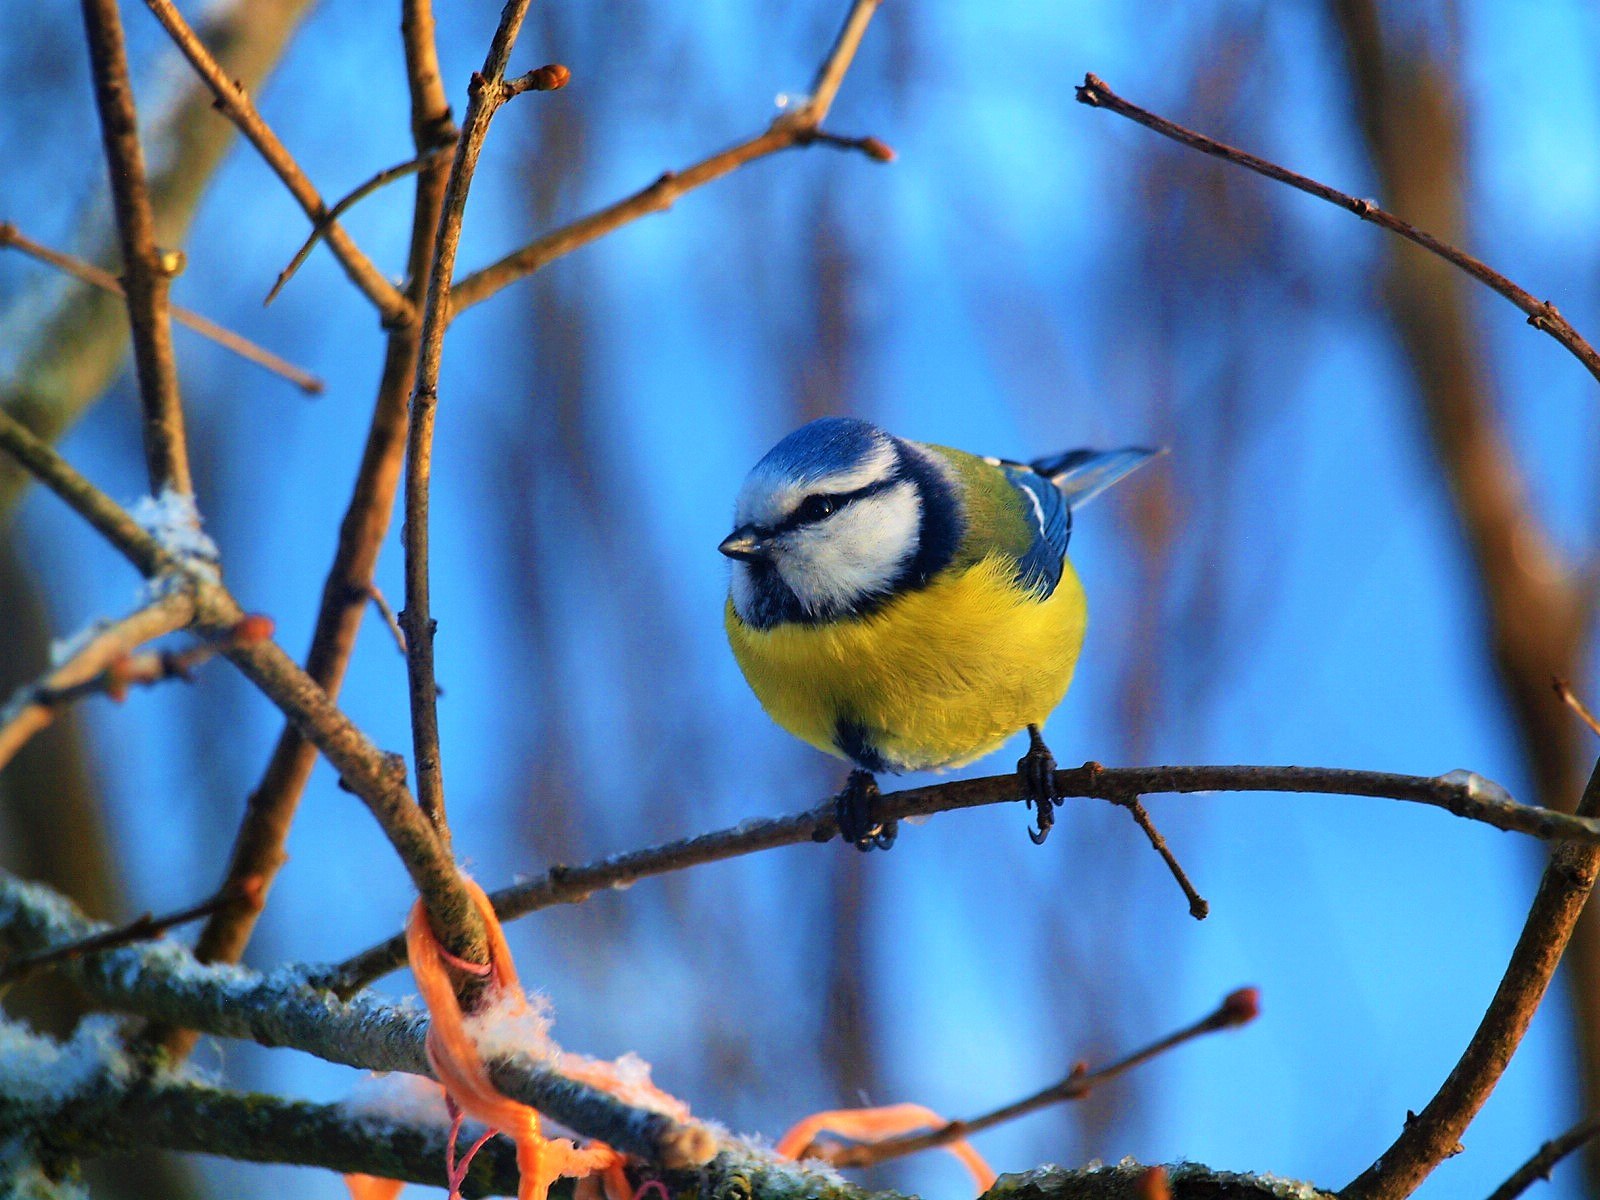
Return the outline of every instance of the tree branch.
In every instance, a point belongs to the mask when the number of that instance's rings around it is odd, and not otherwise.
[[[1184,1043],[1213,1032],[1244,1025],[1255,1018],[1259,1010],[1258,997],[1254,988],[1243,988],[1229,994],[1217,1008],[1199,1020],[1093,1072],[1080,1062],[1064,1079],[1029,1096],[972,1119],[952,1121],[930,1132],[856,1145],[831,1145],[798,1157],[819,1157],[838,1168],[860,1168],[946,1145],[1059,1103],[1084,1098],[1096,1087],[1118,1077]]]
[[[377,558],[390,525],[405,446],[408,392],[415,373],[421,328],[415,320],[389,330],[383,370],[360,467],[340,528],[337,549],[326,578],[304,669],[332,701],[337,699],[372,588]],[[260,782],[251,794],[230,855],[226,879],[259,878],[267,891],[285,859],[284,846],[318,751],[291,721],[280,735]],[[419,157],[433,144],[455,142],[456,132],[439,78],[430,0],[402,0],[402,34],[412,101],[411,127]],[[407,300],[417,306],[426,287],[429,258],[448,174],[446,158],[428,158],[417,181],[408,263]],[[255,908],[236,905],[224,908],[204,926],[196,944],[196,956],[204,962],[238,962],[260,915]],[[145,1036],[181,1059],[193,1047],[193,1034],[153,1027]]]
[[[429,497],[438,389],[451,286],[467,198],[482,147],[495,112],[515,93],[502,78],[531,0],[508,0],[480,71],[472,77],[462,134],[457,141],[433,248],[422,321],[420,352],[411,399],[406,461],[404,542],[405,558],[405,608],[401,618],[405,631],[410,705],[418,802],[447,845],[449,836],[445,807],[437,709],[434,645],[435,623],[431,613],[429,566]],[[559,68],[560,79],[551,78],[553,88],[566,82],[565,68]]]
[[[147,6],[216,98],[218,108],[235,124],[273,170],[315,226],[327,217],[327,207],[304,171],[259,114],[245,89],[224,71],[169,0],[146,0]],[[408,322],[415,315],[411,304],[358,247],[341,225],[330,225],[324,238],[352,281],[374,303],[386,325]]]
[[[431,148],[405,162],[380,170],[335,203],[324,217],[316,223],[290,261],[280,273],[262,302],[269,306],[309,256],[317,243],[348,210],[361,200],[390,184],[420,171],[451,148],[449,143]]]
[[[143,437],[152,495],[169,489],[189,496],[193,493],[168,309],[169,280],[183,268],[179,251],[158,249],[117,0],[81,0],[95,92],[123,262],[123,288],[130,322],[140,397],[144,412]]]
[[[20,688],[0,711],[0,771],[7,765],[28,739],[54,721],[59,710],[83,689],[103,679],[112,666],[125,658],[137,647],[188,625],[194,616],[194,600],[186,590],[174,589],[125,617],[94,629],[89,639],[66,660],[32,684]]]
[[[1449,262],[1504,297],[1527,315],[1529,324],[1556,339],[1600,381],[1600,354],[1580,335],[1549,301],[1542,301],[1484,263],[1447,242],[1394,216],[1370,200],[1357,198],[1234,147],[1215,141],[1148,111],[1118,96],[1098,77],[1090,73],[1076,90],[1078,102],[1119,114],[1181,144],[1262,175],[1329,202],[1402,237]]]
[[[667,172],[646,188],[608,207],[543,236],[498,261],[459,280],[451,287],[450,318],[486,299],[517,280],[643,216],[668,210],[680,196],[722,177],[752,161],[788,149],[820,143],[838,145],[840,140],[820,130],[879,0],[854,0],[838,37],[820,67],[809,100],[795,110],[779,115],[764,132],[678,172]],[[875,139],[858,139],[852,145],[877,161],[889,161],[894,154]]]
[[[62,499],[103,536],[147,578],[175,570],[178,561],[121,506],[91,483],[41,439],[15,418],[0,409],[0,448],[12,456],[21,466]]]
[[[106,388],[121,365],[129,326],[124,303],[86,286],[64,289],[32,322],[18,342],[21,358],[0,391],[0,405],[44,442],[54,442]],[[232,142],[235,127],[217,119],[211,93],[197,82],[183,88],[147,137],[147,147],[158,164],[149,181],[158,236],[166,246],[179,244],[207,183]],[[235,0],[210,7],[202,32],[227,75],[254,88],[266,77],[284,49],[311,0]],[[29,477],[7,461],[0,460],[0,523],[5,519]],[[108,251],[94,256],[104,265],[117,257]]]
[[[1442,1160],[1454,1152],[1464,1131],[1491,1094],[1520,1042],[1546,990],[1600,871],[1600,845],[1569,843],[1554,848],[1522,931],[1495,995],[1460,1060],[1427,1106],[1407,1124],[1390,1148],[1340,1193],[1342,1200],[1393,1200],[1410,1195]],[[1600,765],[1597,761],[1576,811],[1579,818],[1600,814]]]
[[[261,346],[194,311],[174,304],[169,307],[174,320],[230,351],[286,379],[308,394],[320,394],[325,390],[322,380]],[[109,294],[121,297],[126,296],[117,277],[89,262],[47,247],[25,236],[10,221],[0,221],[0,248],[9,247],[54,267],[80,281]]]
[[[108,1009],[136,1013],[220,1036],[297,1049],[329,1061],[363,1069],[431,1075],[424,1044],[428,1023],[426,1013],[365,994],[342,1003],[280,970],[267,978],[236,966],[203,967],[175,943],[166,941],[122,946],[70,961],[62,966]],[[539,1060],[520,1053],[493,1060],[490,1074],[501,1092],[542,1112],[585,1137],[599,1138],[620,1150],[669,1167],[692,1167],[708,1161],[716,1149],[714,1137],[704,1128],[624,1104],[612,1096],[566,1077]],[[17,953],[74,942],[109,928],[79,915],[63,897],[0,872],[0,931]]]
[[[1590,1116],[1556,1137],[1548,1141],[1489,1196],[1487,1200],[1516,1200],[1536,1181],[1549,1179],[1553,1168],[1564,1158],[1600,1136],[1600,1117]]]
[[[1518,804],[1497,785],[1467,771],[1427,777],[1331,768],[1268,766],[1184,766],[1109,768],[1091,763],[1055,772],[1055,795],[1120,801],[1129,796],[1218,792],[1272,792],[1364,796],[1424,804],[1507,831],[1586,845],[1600,845],[1600,821]],[[831,798],[811,809],[781,817],[744,822],[734,827],[612,857],[580,867],[556,866],[541,876],[491,894],[498,916],[507,921],[556,904],[581,902],[600,889],[627,887],[636,880],[783,846],[830,841],[836,834],[836,804]],[[1016,775],[1001,775],[946,783],[882,794],[875,803],[874,816],[880,820],[899,820],[941,812],[1018,801]],[[345,995],[405,963],[404,937],[397,935],[328,970],[318,981]]]

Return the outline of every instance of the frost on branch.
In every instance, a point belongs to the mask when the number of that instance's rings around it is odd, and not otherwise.
[[[201,518],[192,495],[164,487],[158,497],[143,496],[130,507],[130,514],[184,569],[198,578],[213,583],[220,582],[218,546],[201,529]]]

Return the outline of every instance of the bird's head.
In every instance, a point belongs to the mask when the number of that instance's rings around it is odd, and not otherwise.
[[[787,435],[754,466],[737,497],[734,530],[718,548],[734,562],[731,590],[735,610],[744,622],[761,629],[786,621],[814,622],[863,613],[904,587],[918,585],[949,560],[959,533],[959,511],[946,468],[927,450],[894,437],[869,422],[847,418],[821,418]]]

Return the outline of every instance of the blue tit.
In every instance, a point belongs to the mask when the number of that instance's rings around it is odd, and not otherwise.
[[[1087,613],[1083,588],[1066,554],[1074,509],[1155,455],[1151,450],[1074,451],[1024,464],[901,439],[864,420],[834,417],[815,420],[780,440],[751,470],[737,498],[733,531],[718,548],[734,562],[724,620],[734,655],[756,697],[774,721],[803,741],[856,765],[838,805],[839,833],[863,850],[893,843],[894,826],[873,821],[874,774],[960,766],[992,751],[1026,727],[1031,749],[1018,765],[1021,795],[1035,808],[1040,842],[1053,823],[1054,763],[1038,729],[1067,692],[1082,645]]]

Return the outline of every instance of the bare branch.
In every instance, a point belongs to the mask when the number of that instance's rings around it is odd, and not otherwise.
[[[1484,263],[1447,242],[1396,217],[1368,199],[1357,198],[1234,147],[1216,141],[1148,111],[1118,96],[1097,76],[1089,73],[1076,89],[1078,102],[1119,114],[1181,144],[1285,184],[1337,206],[1398,235],[1449,262],[1501,295],[1527,315],[1529,325],[1550,335],[1576,357],[1595,378],[1600,381],[1600,353],[1570,325],[1550,301],[1542,301]]]
[[[1600,871],[1600,845],[1568,843],[1557,847],[1550,857],[1523,929],[1498,988],[1468,1046],[1440,1089],[1419,1114],[1407,1122],[1392,1146],[1339,1194],[1346,1200],[1393,1200],[1410,1195],[1436,1166],[1455,1151],[1466,1128],[1488,1098],[1509,1063],[1543,997]],[[1575,813],[1586,819],[1600,813],[1600,765],[1597,761]]]
[[[418,172],[451,149],[450,144],[435,147],[405,162],[379,171],[334,204],[324,217],[317,221],[303,243],[286,266],[280,273],[263,301],[263,305],[270,305],[309,256],[316,244],[345,213],[358,202],[391,183]]]
[[[322,380],[270,351],[192,310],[174,304],[169,307],[173,319],[228,350],[288,380],[308,394],[320,394],[326,389]],[[112,295],[124,296],[122,285],[115,276],[87,261],[49,248],[25,236],[11,222],[0,222],[0,248],[9,247],[52,266],[81,281]]]
[[[138,646],[187,626],[194,614],[193,598],[184,590],[175,588],[150,604],[97,630],[70,658],[36,682],[18,690],[0,712],[0,771],[31,737],[54,721],[59,709],[77,697],[82,688],[109,688],[108,672]]]
[[[1284,766],[1182,766],[1109,768],[1090,762],[1083,767],[1056,771],[1054,795],[1117,801],[1129,795],[1186,794],[1220,792],[1270,792],[1365,796],[1425,804],[1508,831],[1591,846],[1600,844],[1600,819],[1573,816],[1517,803],[1497,785],[1465,771],[1430,777],[1340,769]],[[831,840],[837,834],[835,801],[830,798],[812,809],[782,817],[744,822],[734,827],[612,857],[580,867],[555,866],[545,874],[491,894],[496,913],[505,921],[558,904],[579,903],[602,889],[625,887],[638,880],[778,847]],[[874,803],[874,815],[881,820],[896,820],[1019,800],[1016,775],[1010,774],[952,782],[882,794]],[[330,969],[320,980],[344,995],[405,963],[404,938],[397,935]]]
[[[764,132],[678,172],[667,172],[646,188],[608,207],[543,236],[502,259],[459,280],[451,287],[450,318],[525,276],[643,216],[668,210],[680,196],[726,175],[748,163],[783,150],[817,144],[858,149],[877,161],[888,162],[894,153],[876,138],[847,139],[820,130],[879,0],[854,0],[840,34],[820,67],[808,102],[778,117]]]
[[[245,89],[227,74],[169,0],[146,0],[147,6],[215,96],[220,110],[236,125],[274,171],[314,225],[326,219],[327,209],[316,189],[290,153],[259,114]],[[374,303],[386,324],[404,323],[414,316],[411,304],[358,247],[342,227],[334,223],[326,231],[326,241],[352,281]]]
[[[502,77],[531,0],[508,0],[480,72],[473,75],[462,133],[457,141],[431,258],[415,384],[411,396],[405,484],[405,611],[400,615],[405,632],[411,717],[418,802],[447,846],[448,840],[438,722],[434,648],[435,624],[431,611],[429,567],[429,505],[433,438],[444,335],[448,322],[450,293],[467,197],[488,128],[496,112],[514,94]],[[566,82],[565,68],[545,67],[555,87]]]
[[[81,0],[95,92],[123,262],[123,286],[130,323],[140,398],[144,411],[143,436],[152,494],[168,489],[187,495],[193,492],[168,310],[170,281],[183,267],[182,252],[158,247],[117,0]]]
[[[390,328],[382,374],[362,460],[340,529],[337,551],[327,573],[305,670],[332,700],[337,698],[372,587],[378,554],[388,531],[400,475],[407,425],[407,398],[415,371],[420,338],[418,322]],[[285,859],[284,846],[318,751],[291,721],[284,727],[260,781],[250,798],[230,855],[227,878],[261,878],[268,889]],[[402,34],[412,101],[411,126],[419,158],[434,144],[453,144],[457,135],[439,77],[430,0],[402,0]],[[407,300],[418,306],[426,286],[428,264],[448,174],[448,162],[441,157],[428,160],[418,176],[408,259]],[[195,950],[201,961],[239,962],[258,917],[252,907],[227,906],[202,928]],[[180,1059],[193,1047],[192,1033],[153,1027],[146,1036]]]
[[[60,497],[102,535],[146,576],[151,577],[176,568],[176,560],[122,507],[88,481],[46,443],[7,413],[0,411],[0,450],[6,451],[26,470]]]
[[[1095,1087],[1120,1076],[1186,1042],[1214,1032],[1246,1025],[1259,1014],[1259,998],[1254,988],[1241,988],[1229,994],[1216,1009],[1199,1020],[1093,1072],[1080,1062],[1062,1080],[1027,1097],[966,1121],[952,1121],[930,1132],[856,1145],[833,1145],[804,1153],[797,1157],[819,1157],[836,1167],[864,1167],[948,1144],[1059,1103],[1085,1098]]]
[[[37,306],[15,346],[21,354],[9,378],[0,384],[0,405],[46,443],[54,442],[105,390],[121,366],[129,336],[124,302],[86,286],[64,288],[44,306]],[[196,81],[184,87],[147,127],[144,142],[153,162],[150,189],[157,231],[163,245],[179,245],[200,198],[236,133],[232,124],[217,119],[210,91]],[[201,33],[228,75],[254,88],[270,73],[310,4],[308,0],[224,0],[208,7]],[[30,477],[0,458],[0,521],[10,510]],[[115,265],[119,258],[106,247],[91,256],[103,266]],[[109,240],[97,230],[90,239],[103,246]]]
[[[1489,1196],[1487,1200],[1516,1200],[1536,1181],[1549,1179],[1552,1169],[1564,1158],[1600,1136],[1600,1117],[1590,1116],[1556,1137],[1548,1141]]]
[[[1577,695],[1567,681],[1558,677],[1553,682],[1554,689],[1562,701],[1575,713],[1585,726],[1600,737],[1600,722]]]

